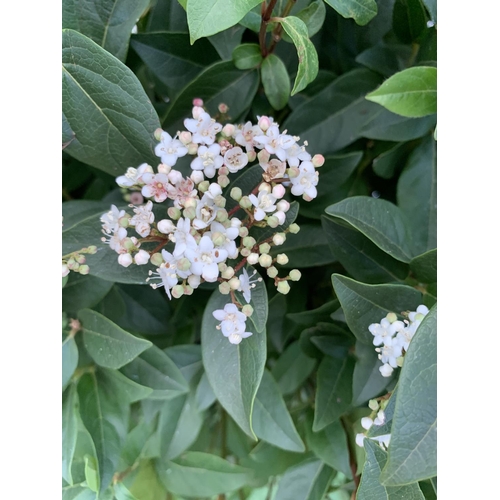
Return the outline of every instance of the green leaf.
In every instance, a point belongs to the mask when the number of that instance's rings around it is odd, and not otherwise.
[[[379,478],[381,471],[385,465],[387,460],[387,453],[376,443],[369,439],[364,439],[364,446],[366,453],[366,458],[356,498],[359,500],[424,500],[424,497],[419,488],[418,483],[400,487],[386,487],[380,483]]]
[[[335,473],[331,468],[320,460],[314,458],[310,458],[288,469],[278,483],[278,488],[274,500],[287,500],[291,499],[298,500],[322,500]]]
[[[114,494],[116,498],[116,500],[140,500],[130,492],[128,488],[121,482],[117,482],[119,483],[114,484]]]
[[[188,33],[157,32],[153,33],[134,35],[131,41],[131,45],[150,70],[163,84],[177,92],[190,82],[194,78],[208,65],[219,59],[217,52],[207,40],[201,40],[194,51],[191,47]]]
[[[415,118],[437,113],[437,69],[433,67],[423,66],[419,66],[404,70],[392,76],[388,79],[376,90],[367,95],[366,99],[377,103],[383,106],[389,110],[402,116]]]
[[[301,224],[299,233],[295,234],[287,233],[287,239],[283,245],[272,247],[270,254],[274,257],[279,254],[284,253],[288,256],[289,260],[287,264],[280,266],[288,269],[300,267],[301,268],[321,266],[332,263],[335,259],[331,252],[324,232],[321,226],[310,224]]]
[[[436,160],[436,142],[430,134],[411,154],[407,164],[400,176],[397,187],[397,195],[398,205],[409,219],[413,240],[414,247],[417,255],[437,247],[437,183]]]
[[[62,385],[63,389],[67,386],[74,372],[77,367],[79,358],[78,349],[74,337],[70,336],[67,336],[62,343]]]
[[[287,318],[288,318],[298,325],[313,326],[320,322],[326,322],[330,321],[332,313],[338,310],[340,306],[339,300],[332,300],[315,309],[308,310],[297,313],[291,313],[287,314]]]
[[[168,108],[165,117],[161,120],[165,128],[174,134],[183,128],[184,119],[189,118],[191,114],[193,97],[197,96],[203,99],[205,108],[212,117],[218,114],[218,105],[223,102],[229,106],[228,114],[232,120],[236,120],[247,112],[258,88],[259,82],[258,70],[239,71],[231,61],[223,61],[211,65],[202,72],[183,89]]]
[[[149,460],[150,461],[142,461],[139,466],[137,472],[134,476],[133,482],[129,487],[131,492],[141,500],[152,500],[165,499],[168,494],[160,480],[156,471],[153,461]]]
[[[251,438],[256,438],[252,429],[252,413],[257,390],[260,384],[266,359],[266,335],[264,330],[259,333],[251,321],[247,321],[246,329],[253,334],[237,345],[232,345],[216,327],[220,324],[213,316],[213,311],[223,308],[231,300],[226,296],[222,295],[216,290],[211,296],[203,314],[201,336],[203,362],[208,379],[219,402],[238,424]]]
[[[283,124],[283,129],[287,129],[300,136],[302,140],[308,140],[308,149],[312,154],[319,153],[323,154],[332,153],[350,144],[360,137],[360,133],[363,127],[375,114],[379,113],[380,107],[370,102],[365,99],[366,93],[374,89],[381,81],[380,76],[366,69],[357,69],[347,73],[336,79],[313,97],[293,110]]]
[[[78,427],[79,405],[78,396],[76,387],[73,383],[68,389],[63,396],[62,411],[62,476],[71,486],[73,483],[72,471],[71,469],[76,447],[78,434]]]
[[[298,390],[313,371],[316,365],[316,360],[305,355],[302,351],[298,342],[292,342],[285,350],[273,367],[271,373],[277,382],[281,392],[284,395],[291,394]]]
[[[306,25],[300,18],[293,16],[278,19],[284,30],[292,40],[296,48],[299,62],[297,73],[291,95],[294,95],[302,90],[315,79],[318,73],[318,56],[315,48],[309,38],[308,30]]]
[[[428,11],[431,17],[432,21],[436,22],[437,20],[437,0],[422,0]]]
[[[188,383],[196,383],[201,375],[202,367],[201,346],[197,345],[176,345],[163,350],[169,356],[179,369]]]
[[[384,151],[373,160],[372,165],[374,172],[380,177],[387,179],[392,178],[400,165],[406,163],[405,161],[408,151],[408,143],[395,143],[397,144]]]
[[[92,456],[97,461],[97,456],[95,446],[91,436],[84,425],[79,414],[78,414],[77,436],[76,447],[72,458],[71,469],[71,473],[73,484],[81,483],[85,483],[85,456]],[[95,498],[95,494],[93,498]]]
[[[394,389],[384,410],[385,416],[385,422],[381,425],[377,425],[373,424],[367,432],[366,435],[370,438],[385,435],[391,433],[392,422],[396,403],[398,387],[397,384]]]
[[[251,476],[250,470],[226,461],[220,457],[200,452],[186,452],[183,456],[173,461],[169,461],[164,464],[157,464],[157,470],[160,478],[167,490],[177,495],[192,497],[205,497],[223,493],[238,489],[247,483]]]
[[[300,452],[305,452],[305,447],[296,429],[289,413],[280,393],[280,389],[270,373],[265,369],[256,397],[252,419],[252,423],[255,433],[258,438],[268,442],[279,448],[291,451]]]
[[[82,323],[84,344],[88,352],[97,364],[103,367],[117,369],[130,362],[145,350],[152,346],[151,342],[136,337],[123,330],[102,315],[94,311],[88,309],[84,309],[78,312],[78,317]]]
[[[321,432],[312,432],[312,417],[309,413],[306,423],[306,438],[308,446],[315,454],[319,458],[325,463],[334,469],[340,471],[348,478],[352,478],[352,473],[350,465],[348,442],[346,434],[341,422],[338,420],[328,425]]]
[[[195,397],[197,407],[200,412],[208,408],[216,401],[216,397],[211,387],[207,376],[204,371],[203,374],[197,387]]]
[[[403,42],[409,44],[420,41],[421,36],[426,27],[427,17],[423,6],[421,0],[396,0],[394,4],[393,13],[393,30],[397,37]]]
[[[85,474],[86,482],[90,489],[95,492],[99,492],[99,482],[100,480],[97,466],[95,458],[87,454],[84,458],[85,462]]]
[[[304,22],[307,28],[308,32],[308,37],[311,38],[317,33],[318,33],[323,25],[325,19],[326,13],[326,9],[323,0],[316,0],[311,2],[307,7],[298,12],[295,16],[300,19]],[[282,38],[287,41],[291,41],[286,32]]]
[[[63,487],[62,494],[62,500],[96,500],[96,493],[90,489],[84,486],[78,485],[69,486]]]
[[[176,365],[165,352],[153,345],[139,356],[122,368],[121,372],[128,377],[141,385],[152,388],[153,392],[149,395],[148,399],[156,400],[171,399],[188,392],[189,388],[187,383],[184,377]]]
[[[414,258],[410,263],[410,269],[413,275],[421,282],[431,284],[437,282],[437,249],[433,249],[428,251],[425,253]]]
[[[153,152],[154,132],[161,124],[138,79],[124,64],[86,37],[72,30],[63,30],[63,112],[75,136],[74,140],[66,147],[65,152],[83,162],[103,170],[113,175],[120,175],[131,165],[136,166],[145,162],[156,164],[157,159]]]
[[[93,0],[64,0],[62,14],[63,27],[75,30],[88,37],[98,44],[108,52],[124,62],[127,54],[129,38],[133,27],[149,5],[149,0],[101,0],[97,2]]]
[[[356,363],[354,368],[353,379],[353,393],[352,406],[361,406],[369,400],[381,394],[382,392],[389,384],[394,377],[383,377],[379,369],[382,365],[373,346],[357,341],[355,348]]]
[[[389,255],[400,261],[408,263],[413,257],[412,241],[409,221],[406,219],[406,215],[395,205],[385,200],[362,196],[348,198],[325,209],[327,214],[341,219],[358,230]]]
[[[409,60],[411,56],[411,49],[408,45],[396,44],[388,44],[384,42],[380,42],[375,45],[368,48],[362,52],[356,57],[355,61],[365,66],[370,69],[379,73],[385,77],[389,77],[395,73],[406,69]]]
[[[392,257],[382,250],[369,239],[351,226],[345,224],[341,219],[323,216],[322,225],[332,252],[334,256],[354,278],[364,282],[373,283],[402,281],[408,276],[408,265]]]
[[[113,283],[90,275],[84,275],[74,272],[70,272],[68,282],[64,288],[62,296],[62,307],[64,311],[74,314],[81,309],[92,307],[101,301],[108,293],[113,285]]]
[[[190,0],[187,4],[187,16],[191,41],[191,45],[200,38],[209,36],[224,30],[236,24],[254,7],[261,2],[258,0],[239,0],[237,3],[230,0]]]
[[[97,379],[94,373],[86,373],[79,379],[78,388],[82,421],[89,432],[95,445],[100,479],[100,492],[104,491],[110,483],[117,466],[121,448],[126,438],[129,412],[129,406],[119,401],[116,396],[97,383]],[[86,469],[88,464],[86,460]]]
[[[71,200],[65,202],[62,204],[63,226],[63,232],[72,228],[72,227],[88,217],[97,214],[102,214],[110,209],[110,204],[106,202],[89,200]]]
[[[257,44],[246,43],[238,46],[233,50],[232,54],[232,58],[233,62],[236,67],[241,70],[251,69],[256,67],[260,65],[263,60],[259,45]]]
[[[156,430],[157,424],[157,420],[156,418],[149,422],[144,419],[140,420],[138,424],[129,432],[121,452],[119,467],[119,470],[123,470],[134,465],[136,462],[145,457],[149,439],[152,437]]]
[[[313,428],[313,432],[318,432],[336,420],[350,407],[352,399],[352,381],[354,366],[354,361],[349,355],[342,359],[325,356],[321,362],[318,370],[317,379],[317,389],[315,401],[315,410]]]
[[[236,25],[213,35],[208,38],[209,42],[214,46],[222,60],[231,60],[234,49],[240,45],[243,34],[245,31],[245,27],[240,25]]]
[[[358,25],[363,26],[376,16],[378,10],[375,0],[325,0],[326,3],[336,10],[339,14],[345,18],[352,18]]]
[[[385,486],[396,486],[434,477],[437,473],[437,429],[436,425],[437,409],[437,306],[434,306],[419,326],[410,344],[400,375],[387,462],[379,479]]]
[[[290,79],[285,65],[279,57],[273,54],[269,54],[262,63],[261,68],[261,78],[265,94],[274,110],[282,110],[286,105],[290,95]]]
[[[98,383],[108,387],[110,392],[119,395],[120,400],[128,403],[132,403],[148,397],[153,391],[151,388],[138,384],[118,371],[105,368],[100,368],[97,372]]]
[[[357,339],[366,344],[373,345],[373,335],[369,332],[368,328],[371,323],[379,323],[390,311],[400,315],[402,311],[415,310],[422,303],[421,293],[411,287],[404,285],[392,285],[388,284],[378,285],[368,285],[337,274],[332,274],[332,281],[334,289],[344,311],[347,324]]]

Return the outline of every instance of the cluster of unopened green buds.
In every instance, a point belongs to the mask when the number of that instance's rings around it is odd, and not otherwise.
[[[66,277],[71,271],[76,272],[83,275],[89,274],[90,269],[86,263],[86,259],[85,254],[95,254],[97,251],[97,247],[92,245],[88,247],[72,252],[66,255],[62,256],[62,278]]]
[[[361,421],[361,426],[368,432],[373,426],[378,427],[384,425],[386,420],[385,410],[389,402],[388,394],[379,398],[373,399],[370,400],[368,406],[372,411],[370,415],[362,418]],[[380,446],[387,448],[389,444],[391,435],[389,433],[370,437],[368,438],[378,442]],[[363,447],[363,440],[368,437],[366,432],[364,433],[358,433],[355,440],[359,447]]]

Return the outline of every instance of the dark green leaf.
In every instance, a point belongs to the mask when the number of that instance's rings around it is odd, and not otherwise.
[[[292,16],[288,16],[279,20],[284,30],[292,40],[296,48],[299,62],[297,73],[291,95],[298,93],[316,78],[318,71],[318,56],[315,48],[309,38],[308,30],[306,25],[302,20],[297,17]]]
[[[437,110],[437,71],[435,67],[419,66],[404,70],[392,76],[388,79],[377,89],[366,96],[368,100],[378,103],[393,112],[406,117],[415,118],[435,114]]]
[[[317,389],[315,403],[315,410],[313,428],[313,432],[319,431],[339,418],[350,406],[352,399],[352,381],[354,366],[354,361],[349,355],[342,359],[325,356],[321,362],[318,370],[317,379]]]
[[[312,38],[321,28],[325,20],[326,10],[323,0],[315,0],[306,7],[298,12],[295,16],[303,21],[307,28],[309,38]],[[291,41],[290,37],[285,33],[282,38],[287,41]]]
[[[418,41],[422,33],[426,28],[426,14],[423,6],[421,0],[396,0],[393,11],[393,30],[397,37],[403,42],[409,44]]]
[[[437,251],[435,248],[434,250],[430,250],[425,253],[414,258],[410,263],[410,269],[413,275],[421,282],[431,284],[437,282]]]
[[[127,364],[152,345],[149,341],[138,338],[125,331],[97,312],[88,309],[84,309],[78,312],[78,317],[82,323],[84,343],[87,350],[97,364],[103,367],[117,369]]]
[[[209,300],[203,316],[201,334],[203,363],[210,383],[218,400],[236,422],[250,437],[254,438],[254,433],[252,429],[252,412],[255,398],[263,373],[266,357],[266,337],[265,330],[258,332],[251,321],[247,321],[246,329],[253,334],[237,345],[231,344],[225,336],[216,328],[219,323],[213,316],[213,311],[221,309],[230,302],[229,297],[220,294],[216,289]]]
[[[72,470],[71,469],[77,443],[78,431],[79,406],[78,395],[76,389],[76,385],[72,384],[65,393],[63,397],[62,410],[62,476],[69,484],[73,484]]]
[[[408,162],[399,179],[397,189],[397,195],[398,205],[410,221],[411,230],[416,254],[420,254],[437,247],[437,183],[436,160],[436,142],[430,134],[410,155]]]
[[[204,372],[197,387],[195,397],[196,404],[199,411],[202,411],[208,408],[216,401],[216,397],[210,384],[207,376],[205,372]]]
[[[288,469],[278,483],[278,489],[273,500],[287,500],[291,499],[298,500],[322,500],[334,475],[334,471],[320,460],[315,458],[311,458]]]
[[[233,51],[240,45],[243,34],[246,28],[240,25],[235,25],[223,31],[213,35],[208,38],[209,42],[214,46],[222,60],[231,60]]]
[[[382,485],[379,480],[380,473],[387,461],[387,453],[376,443],[369,439],[365,439],[364,444],[366,455],[366,459],[356,499],[361,500],[425,500],[417,484],[413,484],[400,487],[387,487]]]
[[[290,93],[290,79],[286,68],[282,60],[277,56],[273,54],[269,54],[262,63],[261,68],[261,78],[265,94],[274,110],[281,110],[286,106]]]
[[[305,447],[296,429],[289,413],[280,393],[280,389],[270,373],[265,369],[255,400],[252,421],[255,434],[258,438],[268,442],[279,448],[297,452],[305,452]]]
[[[256,67],[260,65],[263,59],[261,53],[260,48],[258,44],[254,44],[246,43],[238,46],[233,50],[232,57],[234,64],[238,69],[242,70],[251,69]]]
[[[186,452],[183,456],[173,461],[169,461],[164,464],[157,464],[157,470],[160,477],[167,490],[177,495],[192,497],[205,497],[227,492],[237,489],[245,485],[250,478],[250,470],[226,461],[220,457],[200,452]]]
[[[158,32],[163,31],[188,33],[187,16],[186,17],[185,5],[187,0],[183,0],[180,2],[177,0],[157,0],[151,7],[147,21],[146,32]],[[180,5],[184,3],[184,7]]]
[[[123,446],[120,458],[120,465],[119,470],[125,469],[134,465],[139,459],[144,457],[148,442],[148,441],[155,432],[157,425],[156,418],[149,422],[143,419],[130,431]]]
[[[320,322],[325,322],[330,320],[332,313],[339,309],[340,305],[337,300],[333,300],[324,304],[316,309],[309,310],[298,313],[291,313],[287,314],[287,318],[300,325],[308,326],[312,326]]]
[[[277,382],[282,394],[285,395],[290,394],[298,390],[313,371],[316,365],[316,360],[305,355],[302,351],[298,342],[294,342],[287,347],[283,353],[278,359],[271,372]]]
[[[97,372],[97,377],[98,383],[109,388],[109,392],[113,393],[118,395],[120,400],[129,403],[136,402],[149,396],[154,391],[150,388],[138,384],[124,375],[120,371],[104,368],[99,368]]]
[[[76,272],[70,272],[68,282],[64,288],[62,296],[62,302],[63,310],[73,314],[84,308],[93,307],[107,295],[114,283],[89,275],[82,275]]]
[[[353,18],[357,24],[361,26],[365,25],[377,15],[377,3],[373,0],[324,0],[341,15],[345,18]]]
[[[332,252],[335,257],[353,277],[364,282],[373,283],[400,281],[404,280],[408,274],[408,265],[392,257],[382,250],[369,239],[360,232],[336,218],[323,216],[321,221]]]
[[[387,461],[380,478],[381,482],[387,486],[396,486],[434,477],[437,471],[437,435],[436,431],[437,407],[437,305],[427,315],[418,328],[409,346],[400,375]]]
[[[260,3],[260,0],[239,0],[237,3],[230,0],[190,0],[187,4],[187,15],[190,35],[192,44],[200,38],[209,36],[224,30],[236,24],[255,6]]]
[[[117,58],[124,62],[127,54],[128,44],[132,29],[149,4],[149,0],[98,0],[64,0],[62,14],[63,28],[69,28],[77,31],[91,39]]]
[[[76,224],[90,216],[97,214],[102,214],[110,209],[109,203],[99,201],[87,200],[72,200],[64,202],[62,205],[63,225],[63,231],[66,231],[70,229]]]
[[[356,57],[356,61],[370,69],[379,73],[385,77],[389,77],[395,73],[406,68],[411,56],[411,48],[406,45],[386,44],[385,42],[381,42],[376,45],[370,47],[361,53]]]
[[[74,339],[73,336],[67,336],[62,343],[62,385],[63,389],[67,386],[78,364],[79,355],[78,352],[78,348]]]
[[[179,369],[188,383],[197,382],[199,378],[197,376],[202,370],[201,347],[198,345],[177,345],[164,349],[164,351],[173,361]]]
[[[422,0],[428,11],[431,17],[432,21],[436,22],[437,20],[437,0]]]
[[[368,329],[370,323],[379,323],[390,311],[400,315],[402,311],[415,310],[422,303],[421,294],[415,289],[405,285],[392,285],[388,284],[378,285],[368,285],[337,274],[332,274],[332,281],[335,292],[342,306],[347,324],[358,340],[372,346],[373,336]]]
[[[97,461],[97,456],[95,446],[91,436],[84,426],[79,413],[78,416],[78,422],[76,447],[72,458],[71,469],[71,473],[73,484],[82,483],[85,481],[85,456],[92,456]]]
[[[71,128],[75,134],[74,140],[64,150],[77,159],[114,175],[121,174],[130,166],[137,166],[145,162],[157,163],[153,150],[153,133],[160,125],[158,118],[140,83],[131,70],[110,54],[86,37],[72,30],[63,30],[63,111]]]
[[[231,61],[222,61],[209,66],[185,87],[168,108],[166,115],[162,121],[165,128],[175,134],[178,130],[182,130],[184,119],[189,118],[191,114],[193,97],[202,97],[206,109],[211,116],[218,114],[218,107],[220,103],[225,103],[229,108],[228,115],[232,120],[236,120],[247,112],[258,88],[259,78],[257,70],[239,71]]]
[[[397,143],[397,144],[389,148],[374,159],[372,164],[374,172],[379,176],[385,179],[389,179],[393,177],[399,166],[403,164],[408,152],[408,144],[404,143]]]

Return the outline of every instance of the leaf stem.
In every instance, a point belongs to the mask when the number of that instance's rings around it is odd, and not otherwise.
[[[272,15],[273,10],[276,4],[277,0],[270,0],[266,7],[266,1],[262,2],[261,15],[261,24],[259,34],[259,42],[261,53],[264,58],[269,54],[268,50],[266,46],[266,36],[267,26]]]
[[[268,51],[269,53],[273,52],[277,43],[281,40],[283,28],[281,23],[278,23],[274,29],[272,35],[272,41]],[[281,19],[287,17],[295,4],[297,0],[288,0],[288,1],[281,15]]]

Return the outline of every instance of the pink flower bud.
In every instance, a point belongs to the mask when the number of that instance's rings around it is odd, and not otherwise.
[[[182,180],[182,173],[176,170],[171,170],[168,176],[169,181],[174,185],[178,183]]]
[[[192,140],[192,136],[191,132],[185,131],[181,132],[180,131],[179,138],[180,142],[185,145],[188,145]]]
[[[204,103],[202,99],[200,98],[194,98],[192,102],[193,106],[200,107],[202,107]]]
[[[257,154],[258,161],[259,159],[259,164],[267,166],[268,163],[270,158],[270,154],[267,150],[263,149]]]
[[[70,271],[67,265],[66,264],[62,264],[62,277],[66,277],[69,273]]]
[[[130,202],[135,205],[140,205],[144,203],[144,199],[143,195],[139,192],[135,191],[137,192],[132,192],[130,195]],[[123,226],[121,227],[125,227],[127,226]]]
[[[132,264],[133,260],[131,255],[127,253],[125,254],[120,254],[118,258],[118,262],[121,266],[126,267],[127,267]]]
[[[265,132],[269,129],[270,125],[271,127],[271,122],[270,120],[267,116],[263,116],[259,118],[258,125],[264,133]]]
[[[139,250],[139,252],[135,255],[134,260],[137,265],[143,265],[147,264],[150,258],[149,253],[144,250]]]
[[[281,184],[277,184],[272,190],[272,194],[278,199],[282,198],[284,195],[286,191],[284,186]]]
[[[200,171],[194,171],[192,172],[190,177],[191,179],[194,183],[196,185],[203,181],[204,180],[204,176],[203,171],[199,170]]]
[[[286,217],[285,213],[281,211],[278,211],[274,213],[273,216],[277,218],[279,222],[279,225],[283,225],[285,223]]]
[[[158,166],[158,173],[167,174],[170,172],[171,168],[172,167],[166,164],[160,163]]]
[[[232,124],[226,124],[223,128],[221,133],[227,137],[232,137],[235,131],[235,126]]]
[[[220,113],[225,114],[227,113],[229,109],[228,105],[224,103],[220,103],[218,106],[218,109]]]
[[[223,166],[218,169],[218,174],[221,175],[227,176],[229,173],[229,169],[225,166]]]
[[[255,160],[257,156],[256,152],[254,150],[251,150],[247,151],[248,162],[250,163],[254,161],[256,161]]]
[[[286,213],[289,209],[290,208],[290,204],[289,202],[285,200],[282,200],[278,202],[276,206],[277,206],[278,211],[281,211]]]
[[[324,164],[325,160],[324,156],[320,154],[315,154],[317,155],[314,155],[311,161],[312,161],[313,166],[318,168],[322,166]]]
[[[192,114],[194,119],[197,119],[205,112],[203,108],[199,106],[194,106],[192,110]]]
[[[230,183],[230,182],[229,178],[225,175],[219,175],[217,181],[220,186],[224,188],[228,186]]]

